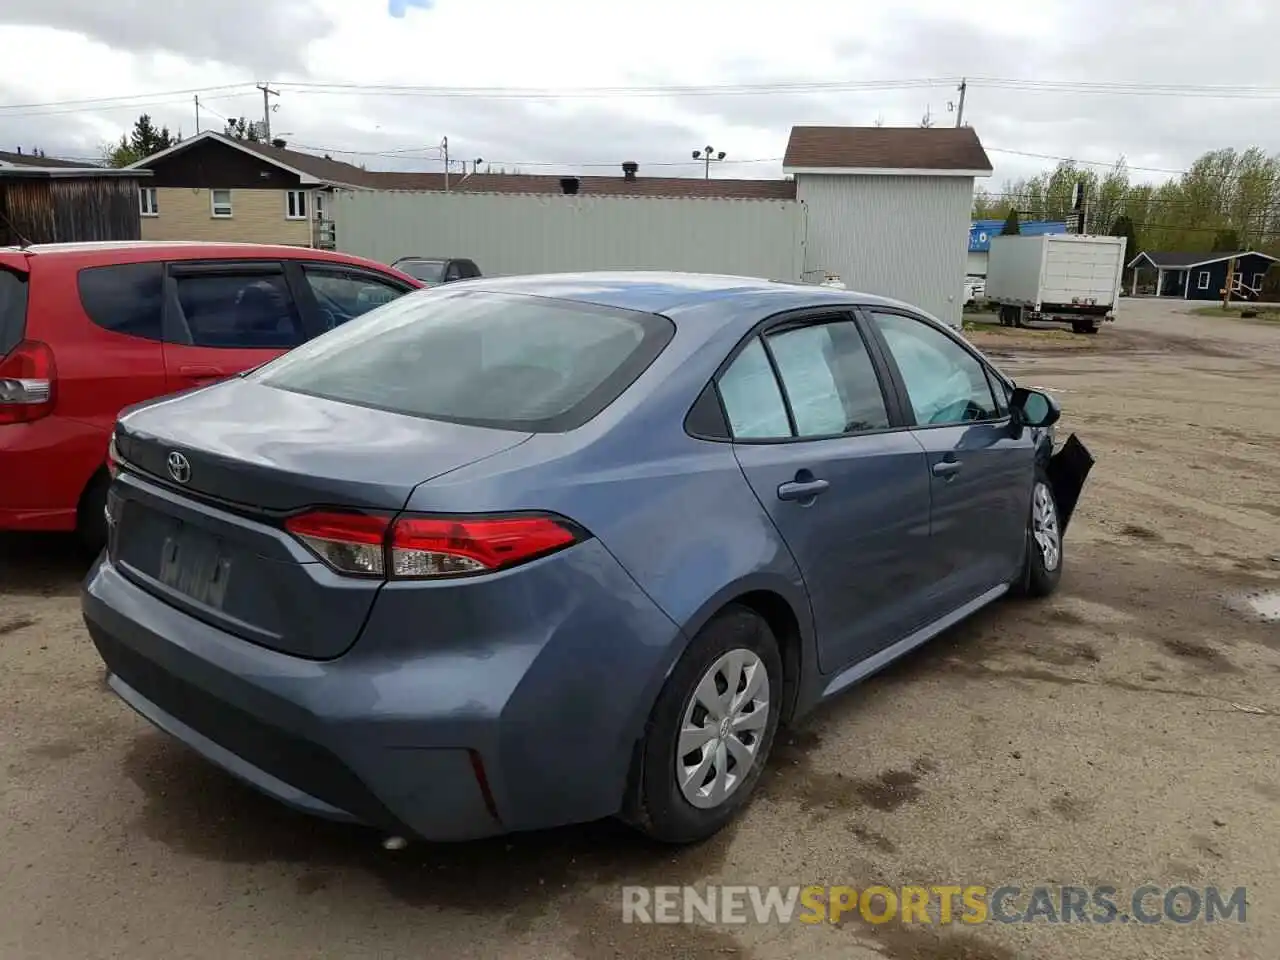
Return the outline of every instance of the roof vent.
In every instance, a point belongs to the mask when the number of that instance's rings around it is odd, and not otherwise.
[[[280,138],[275,138],[271,141],[271,145],[276,148],[283,149],[287,147],[287,140]]]
[[[579,191],[580,182],[578,177],[562,177],[560,183],[562,193],[566,195],[576,195]]]
[[[638,163],[631,161],[627,161],[622,164],[622,168],[625,180],[635,180],[637,176],[639,167]]]

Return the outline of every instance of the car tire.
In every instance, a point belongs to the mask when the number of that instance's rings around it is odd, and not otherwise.
[[[101,470],[90,481],[82,495],[77,510],[77,520],[76,535],[82,547],[87,554],[96,557],[106,545],[108,534],[106,518],[107,493],[110,485],[110,476]]]
[[[1056,590],[1061,578],[1064,555],[1060,514],[1047,473],[1042,467],[1037,467],[1032,493],[1026,532],[1026,551],[1023,570],[1015,591],[1026,597],[1038,598],[1048,596]]]
[[[642,832],[659,841],[674,844],[696,843],[718,832],[746,805],[765,767],[778,726],[783,694],[783,667],[777,641],[767,623],[752,610],[735,604],[721,612],[699,631],[670,674],[654,706],[638,754],[638,774],[634,779],[626,818]],[[700,740],[701,745],[680,756],[681,731],[687,727],[701,732],[685,739],[685,746]],[[722,709],[718,717],[706,708],[707,699],[718,700]],[[729,684],[736,675],[737,689],[730,695]],[[750,763],[744,775],[740,769],[747,756]],[[677,769],[691,773],[682,778]]]

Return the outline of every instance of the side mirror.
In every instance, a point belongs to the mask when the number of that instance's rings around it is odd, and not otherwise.
[[[1061,415],[1060,406],[1054,398],[1041,391],[1016,386],[1013,392],[1009,406],[1015,424],[1019,426],[1036,427],[1048,427],[1056,423]]]

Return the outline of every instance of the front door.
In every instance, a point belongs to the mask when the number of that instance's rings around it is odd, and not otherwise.
[[[167,284],[164,355],[168,390],[176,391],[209,384],[263,364],[306,340],[303,322],[280,261],[202,261],[170,263]]]
[[[895,429],[895,420],[863,337],[850,315],[829,315],[786,321],[747,343],[717,382],[735,441],[735,452],[750,485],[795,558],[808,591],[817,632],[820,668],[828,675],[873,654],[918,626],[918,596],[928,584],[918,561],[929,541],[929,475],[922,449],[907,430]]]
[[[1033,432],[1013,429],[1003,389],[994,389],[984,361],[955,338],[934,325],[905,313],[869,311],[873,327],[882,340],[896,381],[915,425],[913,433],[927,454],[932,507],[929,558],[936,586],[930,605],[939,617],[1015,577],[1022,561],[1035,459]]]

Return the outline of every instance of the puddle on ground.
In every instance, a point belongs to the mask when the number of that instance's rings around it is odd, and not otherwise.
[[[1259,618],[1265,622],[1280,622],[1280,590],[1260,590],[1230,595],[1227,599],[1228,604],[1236,610],[1250,616]]]

